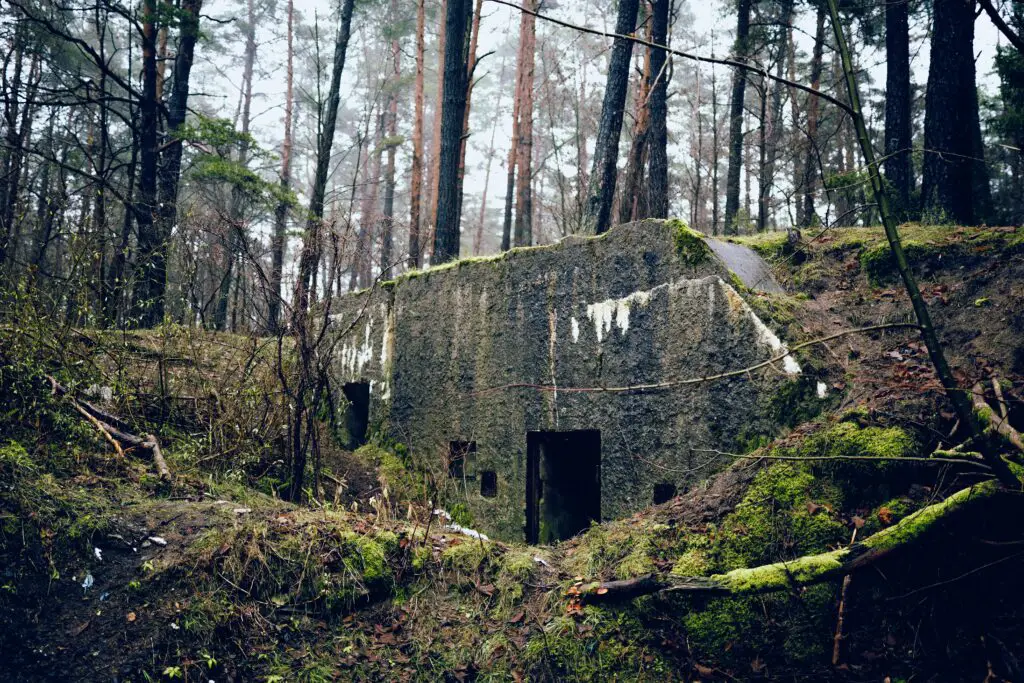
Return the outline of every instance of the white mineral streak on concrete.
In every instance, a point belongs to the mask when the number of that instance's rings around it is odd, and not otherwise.
[[[364,331],[364,340],[361,346],[354,342],[348,342],[344,344],[341,352],[342,360],[342,365],[348,372],[350,377],[354,377],[360,375],[366,365],[373,357],[373,344],[371,340],[371,333],[373,322],[372,316],[367,322]]]
[[[571,317],[571,334],[573,343],[577,343],[579,336],[579,322],[575,317]]]
[[[384,379],[380,383],[381,387],[380,398],[385,401],[389,401],[391,397],[390,390],[391,364],[394,353],[395,338],[394,325],[395,310],[382,304],[381,311],[384,321],[384,329],[381,346],[380,369]]]
[[[599,342],[603,341],[605,335],[611,332],[613,322],[620,330],[623,335],[629,330],[629,324],[630,310],[634,305],[647,306],[654,291],[667,285],[660,285],[651,290],[635,292],[619,299],[610,299],[587,306],[587,316],[594,323],[596,336]]]
[[[741,309],[748,317],[754,326],[758,342],[769,349],[775,356],[788,352],[788,348],[756,314],[735,290],[732,286],[719,279],[720,284],[733,305]],[[790,355],[786,355],[783,359],[783,368],[786,373],[791,375],[800,374],[802,370],[796,360]]]

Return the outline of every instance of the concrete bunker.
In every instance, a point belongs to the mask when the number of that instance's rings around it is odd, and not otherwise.
[[[403,275],[378,287],[344,296],[332,304],[331,324],[341,336],[334,368],[339,383],[358,383],[369,404],[368,424],[386,441],[403,444],[414,463],[451,482],[441,506],[463,505],[473,527],[501,540],[555,540],[576,534],[593,521],[621,518],[687,490],[733,460],[717,454],[740,452],[779,429],[780,402],[815,402],[815,378],[790,355],[785,344],[748,303],[748,287],[765,289],[763,262],[748,248],[733,244],[726,249],[675,221],[649,220],[617,227],[598,237],[569,237],[554,245],[513,250],[497,256],[461,261]]]
[[[600,431],[592,430],[536,431],[527,433],[526,524],[526,538],[529,543],[551,543],[572,537],[588,528],[591,522],[599,522],[601,518],[601,446]]]

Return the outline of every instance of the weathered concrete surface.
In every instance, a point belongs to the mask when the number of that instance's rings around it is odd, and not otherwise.
[[[712,238],[706,238],[707,243],[726,267],[736,275],[745,286],[756,291],[775,293],[784,293],[782,286],[777,282],[768,266],[762,258],[750,248],[744,245],[726,242]]]
[[[402,277],[380,290],[355,294],[336,302],[335,330],[344,332],[336,372],[343,381],[371,380],[371,420],[442,477],[450,441],[476,441],[475,462],[467,463],[467,479],[452,483],[480,529],[504,539],[523,539],[525,519],[527,431],[600,429],[602,519],[624,516],[651,503],[655,484],[668,482],[682,491],[724,464],[715,451],[733,451],[739,443],[774,429],[764,409],[773,392],[799,375],[800,368],[790,356],[775,370],[704,382],[684,382],[749,367],[785,352],[783,345],[728,283],[730,273],[713,253],[672,222],[646,221],[617,228],[598,238],[573,238],[549,247],[516,250],[492,259],[465,261]],[[479,471],[497,472],[497,497],[480,496]]]

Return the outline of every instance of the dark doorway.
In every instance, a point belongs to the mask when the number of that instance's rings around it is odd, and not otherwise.
[[[673,483],[663,482],[655,485],[653,495],[653,504],[658,505],[667,502],[676,496],[676,487]]]
[[[369,420],[370,394],[370,386],[367,381],[345,383],[342,388],[343,393],[349,404],[345,412],[344,424],[348,449],[353,450],[365,444]]]
[[[600,521],[600,433],[597,429],[559,432],[527,432],[527,447],[526,536],[529,543],[551,543],[571,537],[588,528],[592,521]]]

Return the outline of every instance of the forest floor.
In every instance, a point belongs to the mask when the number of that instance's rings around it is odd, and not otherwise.
[[[840,547],[888,526],[982,477],[971,468],[906,461],[958,443],[954,421],[913,331],[889,330],[841,337],[799,353],[809,382],[825,384],[831,402],[819,413],[797,397],[779,398],[790,425],[774,442],[753,444],[719,474],[670,501],[549,548],[483,541],[417,515],[396,485],[384,500],[377,467],[397,460],[380,446],[325,454],[324,504],[298,507],[275,498],[271,464],[252,454],[268,441],[270,416],[257,391],[267,379],[260,360],[275,355],[273,343],[183,332],[167,337],[73,333],[62,354],[94,368],[117,389],[132,386],[138,401],[120,406],[141,423],[149,419],[154,395],[173,379],[182,405],[165,453],[176,477],[170,486],[153,476],[151,463],[131,453],[122,459],[56,399],[29,398],[33,383],[16,384],[14,407],[35,416],[13,416],[10,441],[0,453],[0,679],[25,681],[636,680],[1017,680],[1024,643],[1023,533],[1017,523],[1024,504],[1011,498],[936,533],[925,544],[842,582],[751,597],[650,596],[611,606],[579,606],[570,596],[581,581],[712,574]],[[962,383],[998,382],[1014,426],[1024,425],[1024,229],[905,227],[905,242]],[[753,307],[793,345],[850,329],[910,320],[909,308],[886,255],[880,229],[847,229],[806,234],[795,252],[782,233],[740,238],[768,260],[787,294],[745,294]],[[207,399],[232,418],[216,429],[234,464],[210,468],[205,442],[184,438],[209,418]],[[863,454],[892,460],[855,462]]]

